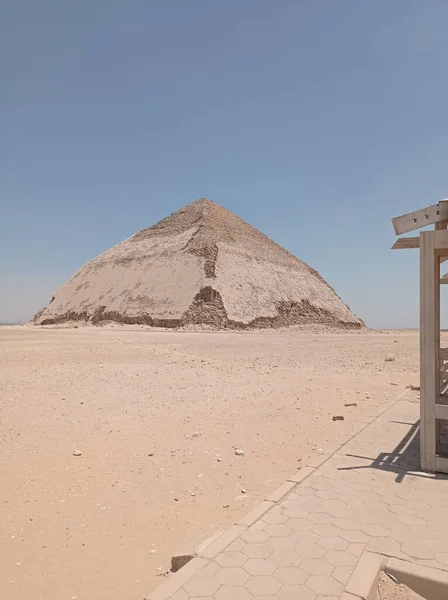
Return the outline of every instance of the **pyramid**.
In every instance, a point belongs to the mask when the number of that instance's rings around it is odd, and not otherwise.
[[[204,324],[222,328],[241,329],[315,323],[350,328],[360,328],[364,325],[317,272],[238,217],[209,200],[202,198],[188,205],[149,228],[141,231],[88,262],[56,291],[49,304],[34,317],[33,322],[39,325],[56,324],[71,321],[87,321],[95,324],[109,320],[125,323],[169,327]]]

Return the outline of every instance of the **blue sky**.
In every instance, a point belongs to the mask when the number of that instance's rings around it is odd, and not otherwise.
[[[70,3],[57,0],[12,0],[0,6],[0,184],[1,210],[0,233],[0,321],[27,319],[50,300],[52,292],[81,265],[108,248],[199,197],[207,197],[230,209],[318,270],[352,308],[371,327],[415,327],[418,323],[418,251],[389,251],[395,238],[390,218],[448,197],[447,159],[448,79],[448,2],[444,0],[227,0],[221,3],[208,0],[79,0]]]

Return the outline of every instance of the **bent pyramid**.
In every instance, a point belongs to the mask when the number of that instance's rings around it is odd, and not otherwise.
[[[81,320],[96,323],[105,320],[169,327],[192,324],[208,324],[223,328],[276,327],[296,324],[315,323],[354,328],[362,328],[363,322],[355,316],[317,272],[229,211],[206,199],[200,199],[190,204],[151,227],[143,230],[87,263],[56,291],[49,304],[34,317],[34,323],[42,325]]]

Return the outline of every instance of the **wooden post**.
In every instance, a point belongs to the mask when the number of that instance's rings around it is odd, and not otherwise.
[[[435,405],[440,392],[439,369],[440,309],[439,305],[440,285],[440,262],[435,250],[435,231],[426,231],[420,233],[420,385],[421,389],[420,412],[420,449],[421,467],[423,471],[436,472],[436,428]]]

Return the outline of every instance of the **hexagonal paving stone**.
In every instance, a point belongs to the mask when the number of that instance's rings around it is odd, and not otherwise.
[[[317,543],[327,550],[345,550],[349,547],[349,542],[345,540],[340,537],[336,537],[332,538],[322,538]]]
[[[341,566],[335,568],[332,573],[332,577],[342,584],[346,585],[353,571],[354,567],[350,566]]]
[[[245,571],[251,575],[271,575],[276,568],[276,564],[274,564],[271,560],[267,559],[249,559],[244,565]]]
[[[191,597],[206,597],[211,596],[219,589],[219,584],[215,578],[211,576],[198,573],[183,586],[185,590],[189,595]]]
[[[329,550],[325,557],[329,562],[336,566],[350,566],[355,565],[357,561],[357,557],[350,553],[346,551],[341,551]]]
[[[448,551],[448,542],[444,540],[440,539],[430,538],[432,539],[425,539],[421,541],[424,546],[424,547],[437,552],[442,552],[447,553]],[[426,555],[425,557],[421,557],[423,558],[427,558]]]
[[[418,559],[433,559],[435,555],[435,551],[428,548],[417,541],[413,543],[409,542],[401,543],[401,551],[407,555],[413,558]]]
[[[323,558],[307,558],[302,560],[300,564],[300,568],[307,572],[308,574],[313,575],[331,575],[335,567],[330,563]]]
[[[252,527],[242,533],[241,537],[245,542],[250,543],[261,543],[265,542],[269,538],[269,534],[264,531]],[[279,526],[278,524],[274,526]]]
[[[295,547],[296,543],[294,540],[287,536],[282,537],[270,537],[266,543],[275,550],[289,549],[293,549]]]
[[[317,496],[321,498],[322,499],[336,499],[338,498],[338,494],[332,491],[328,490],[324,490],[317,492]]]
[[[291,533],[291,529],[284,524],[268,524],[264,529],[265,532],[270,536],[287,536]]]
[[[272,547],[265,543],[250,543],[245,546],[243,553],[249,558],[263,558],[263,559],[267,558],[271,555],[273,551]]]
[[[250,575],[240,567],[226,567],[228,568],[223,568],[218,571],[215,576],[221,585],[237,586],[243,585]]]
[[[301,558],[296,552],[290,549],[282,549],[278,550],[275,550],[271,556],[270,555],[270,559],[275,565],[282,566],[296,566],[300,564]]]
[[[371,537],[387,537],[390,533],[390,531],[383,527],[379,525],[376,525],[369,524],[365,525],[361,525],[361,531],[365,533]]]
[[[188,595],[183,589],[180,589],[176,592],[171,596],[170,595],[170,600],[188,600],[189,596]]]
[[[289,539],[293,540],[298,543],[303,542],[312,543],[316,543],[320,540],[319,536],[312,531],[302,531],[294,531],[290,534]]]
[[[317,594],[326,596],[330,595],[334,595],[338,596],[343,591],[343,587],[341,583],[337,581],[331,576],[323,576],[317,575],[315,576],[310,576],[306,583],[307,587]]]
[[[296,545],[294,551],[303,558],[321,558],[325,555],[327,551],[321,545],[314,544],[302,542],[297,544]]]
[[[336,537],[339,535],[340,531],[338,528],[333,525],[327,524],[314,524],[312,531],[323,538],[327,538]]]
[[[364,543],[352,543],[348,546],[347,551],[351,554],[352,554],[357,557],[361,555],[365,548],[366,544]]]
[[[281,600],[316,600],[316,594],[305,585],[298,585],[284,584],[277,593],[277,597]]]
[[[369,538],[367,534],[357,530],[343,530],[339,535],[339,537],[351,543],[364,543],[368,542]]]
[[[284,515],[289,518],[307,518],[310,513],[299,506],[292,506],[284,509]]]
[[[270,511],[264,515],[261,520],[268,524],[281,524],[287,521],[288,517],[285,515],[281,513],[277,512],[270,512]]]
[[[251,594],[244,587],[238,586],[222,586],[214,595],[215,600],[251,600]]]
[[[301,584],[305,582],[308,576],[308,573],[299,568],[291,566],[284,566],[282,567],[278,567],[273,574],[274,577],[283,584]]]
[[[385,554],[393,556],[397,556],[401,551],[401,547],[399,542],[391,538],[370,538],[366,548],[369,550],[376,551]]]
[[[203,574],[210,575],[214,575],[220,568],[220,567],[216,562],[212,561],[199,570]]]
[[[228,546],[228,550],[235,551],[242,551],[246,544],[241,538],[238,538]]]
[[[356,521],[352,519],[346,518],[342,519],[335,519],[333,523],[335,526],[342,530],[359,530],[360,528],[360,524]]]
[[[333,524],[334,522],[334,518],[326,513],[313,513],[308,516],[308,520],[312,521],[317,524]]]
[[[297,518],[292,518],[287,520],[285,524],[293,530],[298,531],[304,531],[311,530],[313,527],[314,523],[311,521],[307,519]]]
[[[272,576],[255,576],[249,578],[245,584],[246,589],[255,596],[274,595],[276,594],[280,587],[280,582]]]
[[[221,567],[234,567],[243,565],[247,561],[247,557],[243,553],[239,552],[230,551],[228,552],[219,553],[215,560]]]

